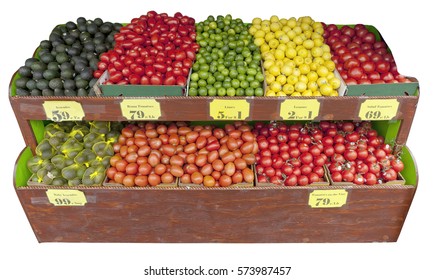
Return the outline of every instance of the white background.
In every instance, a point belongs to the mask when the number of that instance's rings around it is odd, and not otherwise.
[[[193,267],[198,266],[234,269],[238,266],[268,266],[277,265],[294,267],[289,277],[275,277],[275,279],[418,279],[428,279],[432,274],[432,257],[434,237],[432,211],[434,195],[431,177],[433,151],[429,148],[432,140],[426,131],[432,131],[432,125],[428,120],[432,119],[433,89],[433,43],[432,14],[426,4],[430,1],[316,1],[229,1],[225,0],[213,1],[80,1],[40,1],[3,1],[0,5],[0,50],[1,128],[0,224],[0,279],[146,279],[142,270],[149,266]],[[392,49],[399,70],[402,74],[417,77],[421,85],[421,95],[415,119],[408,140],[408,144],[417,160],[419,171],[419,185],[400,237],[397,243],[339,244],[121,244],[55,243],[38,243],[13,188],[13,168],[15,160],[25,145],[8,99],[8,83],[13,74],[33,52],[42,39],[46,39],[54,26],[83,16],[90,19],[101,17],[104,21],[126,22],[153,9],[159,12],[173,13],[179,11],[200,21],[211,15],[230,14],[249,22],[255,17],[268,18],[274,14],[286,18],[308,15],[317,21],[340,24],[351,23],[362,23],[376,26]]]

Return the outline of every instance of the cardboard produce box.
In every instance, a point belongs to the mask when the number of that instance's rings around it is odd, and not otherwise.
[[[187,85],[183,86],[173,85],[174,86],[160,85],[108,85],[104,83],[109,79],[109,75],[108,70],[104,72],[95,84],[93,88],[97,96],[124,97],[132,97],[173,96],[183,96],[187,95],[188,88],[190,79],[191,69],[190,73],[187,79]]]
[[[419,94],[419,83],[417,79],[413,77],[404,76],[410,81],[402,83],[393,83],[365,84],[349,85],[345,83],[341,75],[340,74],[336,76],[341,80],[341,84],[344,86],[344,90],[343,95],[346,96],[414,96]],[[391,50],[378,30],[373,26],[369,25],[365,25],[367,30],[373,33],[377,42],[381,41],[385,43],[388,53],[392,54]],[[340,29],[345,26],[354,27],[354,25],[337,25]]]

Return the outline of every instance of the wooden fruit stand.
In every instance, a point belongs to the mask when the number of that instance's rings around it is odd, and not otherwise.
[[[144,99],[152,99],[159,103],[161,115],[158,120],[166,121],[187,120],[219,120],[211,113],[213,100],[225,100],[230,103],[234,100],[243,100],[249,104],[247,120],[282,120],[282,104],[315,99],[319,104],[318,116],[313,120],[360,120],[360,113],[366,100],[399,103],[396,114],[384,121],[399,122],[399,128],[395,140],[398,148],[403,150],[408,178],[404,185],[344,186],[310,187],[273,187],[227,188],[197,188],[185,187],[163,188],[89,187],[79,186],[67,187],[27,186],[25,177],[29,172],[23,163],[31,156],[37,144],[37,139],[33,132],[31,120],[48,120],[43,104],[50,101],[75,102],[79,103],[84,113],[84,120],[125,121],[120,104],[128,98],[116,97],[18,97],[11,93],[9,98],[27,146],[17,160],[14,177],[16,193],[39,242],[262,242],[390,242],[397,241],[417,187],[417,170],[415,162],[405,145],[417,106],[419,96],[357,97],[282,98],[253,97],[249,98],[175,97],[135,98],[137,102]],[[55,191],[74,190],[86,199],[81,206],[54,206],[47,196],[47,190]]]

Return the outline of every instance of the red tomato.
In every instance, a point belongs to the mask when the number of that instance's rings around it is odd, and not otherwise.
[[[348,72],[350,72],[352,68],[360,66],[360,61],[355,58],[351,58],[347,59],[344,63],[344,69],[348,70]],[[351,77],[350,73],[349,76]]]
[[[351,78],[355,79],[356,81],[361,79],[364,73],[363,70],[363,68],[358,66],[357,66],[350,68],[348,71],[348,77]]]
[[[376,71],[380,73],[381,75],[381,73],[385,73],[389,72],[390,68],[390,63],[386,61],[382,60],[381,60],[376,63]]]
[[[154,76],[153,74],[150,78],[150,83],[153,85],[162,85],[162,78],[154,74]]]

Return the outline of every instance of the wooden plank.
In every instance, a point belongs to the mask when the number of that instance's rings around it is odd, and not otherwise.
[[[46,116],[42,105],[45,100],[56,100],[75,101],[80,102],[85,113],[85,120],[123,121],[120,105],[123,98],[119,97],[48,97],[41,98],[33,97],[10,97],[11,104],[21,128],[27,145],[31,147],[35,147],[34,138],[29,135],[31,133],[24,123],[30,120],[45,120]],[[200,120],[205,121],[209,121],[213,120],[209,113],[209,103],[216,98],[208,97],[155,97],[155,100],[160,103],[161,111],[162,115],[159,120],[170,121]],[[357,120],[360,103],[367,98],[345,97],[318,97],[317,99],[321,104],[320,109],[320,113],[316,120]],[[280,98],[258,97],[252,98],[231,98],[233,99],[246,99],[250,104],[250,115],[246,120],[280,120],[280,105],[285,99]],[[404,120],[397,136],[397,144],[401,145],[405,144],[415,112],[418,100],[418,96],[404,96],[400,97],[380,97],[383,99],[397,99],[400,103],[399,111],[394,119]],[[369,99],[374,99],[379,97],[369,97]]]
[[[341,208],[311,208],[308,204],[309,193],[315,188],[268,188],[246,189],[115,189],[93,188],[80,189],[86,194],[88,202],[85,206],[63,207],[49,204],[44,189],[18,188],[16,192],[37,238],[41,242],[232,242],[391,242],[397,240],[412,200],[415,190],[413,186],[381,186],[366,188],[347,188],[349,197],[346,205]]]

